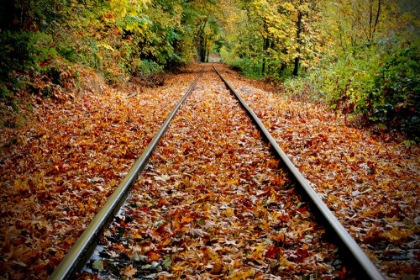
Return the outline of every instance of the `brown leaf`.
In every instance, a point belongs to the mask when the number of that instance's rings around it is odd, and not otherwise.
[[[130,265],[126,267],[122,273],[124,275],[128,277],[132,277],[136,274],[138,270],[132,267],[132,265]]]
[[[214,275],[218,275],[222,274],[222,273],[224,269],[224,265],[220,262],[218,262],[215,264],[214,265],[210,271],[210,274]]]
[[[277,259],[279,256],[280,251],[280,247],[271,246],[267,251],[265,255],[265,257],[273,259]]]

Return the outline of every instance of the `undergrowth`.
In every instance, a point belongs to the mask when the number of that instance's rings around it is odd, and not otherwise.
[[[311,71],[300,77],[290,77],[285,79],[284,86],[290,96],[304,96],[312,101],[325,100],[332,110],[352,116],[365,126],[375,126],[382,130],[405,132],[411,139],[420,140],[420,53],[419,42],[407,43],[400,43],[384,40],[375,47],[365,47],[362,51],[344,56],[329,64]]]

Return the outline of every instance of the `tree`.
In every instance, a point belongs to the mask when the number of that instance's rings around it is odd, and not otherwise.
[[[319,5],[318,1],[306,1],[302,0],[290,1],[260,0],[251,2],[245,1],[241,1],[239,7],[246,11],[247,18],[242,22],[238,22],[238,26],[246,26],[247,32],[252,36],[260,39],[248,40],[251,45],[241,49],[261,48],[257,54],[250,54],[251,59],[257,60],[261,66],[261,76],[275,76],[282,75],[285,70],[290,66],[294,66],[293,73],[297,76],[299,67],[303,65],[306,69],[310,63],[314,64],[318,61],[321,54],[321,46],[323,39],[323,35],[319,27],[320,19]],[[239,43],[243,38],[243,33],[236,39]]]
[[[295,58],[294,65],[293,75],[298,77],[300,62],[301,50],[302,40],[301,42],[302,27],[303,11],[299,9],[297,11],[296,30],[296,36],[297,46],[296,51],[297,49],[297,54]],[[299,6],[300,8],[303,4],[305,0],[299,0]]]

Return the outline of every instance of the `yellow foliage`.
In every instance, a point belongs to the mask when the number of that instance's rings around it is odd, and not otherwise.
[[[383,236],[391,240],[397,240],[408,237],[414,234],[416,230],[412,229],[401,229],[394,227],[391,230],[385,233],[383,233]]]
[[[146,7],[147,4],[150,3],[150,0],[110,0],[110,6],[112,11],[117,14],[118,17],[123,18],[128,15],[133,16],[135,16],[142,12]]]
[[[281,7],[286,10],[290,12],[292,12],[296,11],[296,10],[295,6],[291,3],[290,2],[286,2],[282,4],[281,3]]]

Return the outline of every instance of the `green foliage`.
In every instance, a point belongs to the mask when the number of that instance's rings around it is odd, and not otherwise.
[[[420,130],[419,42],[402,46],[399,42],[407,41],[408,35],[418,23],[415,16],[400,12],[398,4],[391,1],[364,1],[342,0],[334,2],[323,0],[316,1],[300,0],[212,1],[152,0],[86,0],[82,1],[30,0],[9,1],[0,8],[0,41],[2,48],[0,55],[0,99],[12,104],[16,92],[26,87],[32,91],[48,96],[54,95],[55,86],[65,87],[70,84],[60,79],[69,62],[88,66],[104,76],[109,83],[118,83],[127,79],[129,75],[145,76],[152,75],[195,59],[205,61],[211,51],[219,52],[224,62],[241,71],[245,76],[256,79],[268,79],[283,83],[288,90],[298,97],[308,97],[313,100],[326,100],[334,110],[359,116],[366,123],[374,123],[383,127],[401,129],[412,135],[418,135]],[[289,77],[300,68],[299,79]],[[72,77],[77,77],[77,73],[72,73]]]
[[[57,52],[55,48],[52,44],[53,41],[51,35],[41,32],[34,33],[30,33],[30,39],[28,43],[28,47],[30,54],[31,66],[35,68],[35,70],[47,70],[44,64],[49,61],[55,59],[57,56]]]
[[[21,32],[15,33],[8,31],[0,32],[0,41],[4,44],[4,48],[0,55],[0,75],[1,99],[11,104],[15,103],[13,91],[24,89],[28,86],[28,77],[23,74],[33,75],[37,72],[45,72],[48,76],[51,72],[48,62],[56,57],[57,53],[55,49],[50,47],[51,38],[49,35],[42,32]]]
[[[26,61],[30,59],[30,54],[28,48],[28,43],[29,39],[28,34],[24,33],[14,34],[9,31],[0,32],[0,42],[2,46],[2,50],[0,53],[0,100],[9,105],[13,105],[15,103],[13,89],[20,86],[19,80],[15,77],[14,72],[19,71],[23,71],[26,67]]]
[[[281,79],[285,79],[283,85],[286,90],[284,94],[289,97],[295,99],[302,101],[324,102],[326,99],[325,92],[319,90],[319,83],[317,86],[315,83],[317,80],[315,75],[311,75],[316,72],[311,72],[311,74],[303,76],[297,77],[286,75]]]
[[[324,44],[324,34],[320,26],[321,19],[320,14],[321,1],[309,1],[305,0],[293,1],[257,0],[259,1],[240,1],[243,11],[238,11],[239,15],[236,19],[236,35],[224,41],[229,45],[227,56],[237,56],[242,60],[248,60],[240,63],[249,68],[248,61],[255,64],[251,68],[253,74],[257,65],[260,70],[258,76],[273,80],[282,81],[289,75],[293,73],[298,74],[298,69],[307,70],[319,63],[321,56],[325,51]]]
[[[383,129],[401,129],[414,137],[420,137],[420,44],[416,42],[402,45],[389,40],[385,40],[380,44],[353,51],[357,55],[349,55],[338,58],[335,63],[327,63],[328,67],[322,67],[315,69],[300,79],[287,79],[284,84],[288,91],[296,95],[304,94],[314,99],[325,99],[330,105],[332,109],[340,111],[346,114],[352,114],[360,117],[365,124],[374,123]]]
[[[327,101],[331,103],[333,108],[342,110],[347,113],[367,113],[365,104],[368,97],[368,92],[373,86],[375,69],[378,64],[378,58],[372,50],[365,49],[367,50],[360,51],[360,55],[356,56],[347,56],[340,59],[335,63],[326,68],[320,69],[318,73],[314,73],[315,77],[315,86],[317,86],[321,92],[326,94],[327,97]]]
[[[369,93],[371,102],[368,102],[367,110],[370,112],[370,120],[374,121],[378,120],[390,123],[395,127],[401,128],[411,135],[420,137],[420,44],[418,43],[406,45],[393,51],[382,61],[380,69],[376,73],[374,82],[374,86]]]
[[[26,66],[26,62],[30,62],[28,61],[31,60],[29,47],[30,33],[19,33],[15,34],[9,31],[5,31],[0,33],[0,39],[2,47],[2,51],[0,53],[0,76],[3,82],[9,78],[10,71],[19,71],[24,70]]]
[[[133,62],[133,73],[136,75],[142,76],[146,76],[161,73],[163,70],[163,66],[155,62],[148,60],[135,59]]]
[[[257,63],[254,61],[244,58],[246,59],[242,59],[234,60],[229,62],[229,66],[233,68],[234,69],[238,70],[245,76],[252,79],[256,79],[258,80],[263,78],[262,74],[261,73],[261,69],[262,65]]]
[[[415,11],[405,8],[406,14],[398,8],[404,3],[389,1],[358,1],[342,0],[330,4],[326,1],[321,25],[328,35],[327,40],[329,51],[310,71],[298,79],[290,79],[286,77],[285,86],[293,96],[304,96],[314,99],[326,100],[334,110],[355,116],[359,124],[374,125],[380,130],[402,130],[415,139],[420,136],[419,65],[420,57],[419,52],[418,27],[419,22],[415,20]],[[408,41],[412,44],[404,43]]]
[[[4,101],[6,101],[12,98],[13,97],[13,93],[9,91],[9,90],[6,85],[2,84],[4,85],[0,85],[0,99]]]
[[[85,65],[102,74],[109,83],[117,83],[126,79],[128,75],[143,73],[149,74],[161,71],[166,67],[175,67],[180,64],[188,62],[194,57],[193,48],[194,44],[193,35],[197,17],[202,17],[203,11],[196,11],[188,15],[187,20],[182,16],[196,4],[178,0],[161,0],[157,1],[141,0],[115,0],[103,1],[99,0],[69,1],[62,2],[53,0],[20,0],[11,2],[0,8],[0,38],[3,48],[0,54],[0,83],[2,87],[2,96],[10,96],[5,92],[14,92],[14,85],[26,86],[16,76],[29,76],[34,77],[41,72],[56,81],[55,60],[66,61]]]

